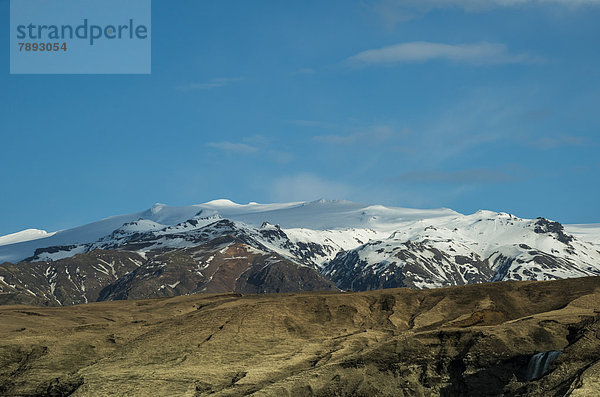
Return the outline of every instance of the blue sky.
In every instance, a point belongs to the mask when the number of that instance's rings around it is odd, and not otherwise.
[[[152,1],[152,75],[9,75],[9,49],[0,52],[0,123],[2,163],[0,170],[0,235],[32,227],[56,231],[108,216],[141,210],[157,202],[183,206],[225,197],[241,203],[337,198],[407,207],[448,207],[467,214],[481,208],[514,213],[522,217],[544,216],[566,223],[599,222],[600,130],[600,0],[505,0],[249,1]],[[9,0],[0,0],[0,18],[9,23]],[[8,29],[0,30],[0,42],[8,44]]]

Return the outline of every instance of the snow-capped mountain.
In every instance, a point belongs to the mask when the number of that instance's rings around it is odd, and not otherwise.
[[[344,289],[369,289],[406,286],[416,288],[428,288],[467,284],[475,282],[512,280],[543,280],[596,275],[600,275],[600,253],[594,244],[579,240],[566,232],[562,224],[541,218],[533,220],[521,219],[509,214],[486,211],[479,211],[471,215],[459,215],[442,218],[421,220],[405,225],[387,238],[370,242],[348,252],[341,252],[335,259],[324,266],[323,273]]]
[[[265,222],[275,225],[279,225],[302,239],[302,235],[314,231],[337,231],[331,235],[338,235],[340,241],[354,241],[353,233],[339,233],[340,230],[359,229],[369,232],[388,234],[404,223],[415,220],[442,217],[457,213],[448,209],[430,210],[421,210],[387,207],[376,205],[367,205],[345,201],[327,201],[301,202],[274,204],[263,204],[251,203],[244,205],[234,203],[229,200],[215,200],[204,204],[182,207],[173,207],[162,204],[156,204],[148,210],[136,213],[111,217],[86,225],[58,232],[46,238],[14,244],[0,246],[0,262],[15,262],[32,257],[37,249],[48,247],[71,246],[96,242],[108,236],[118,229],[127,228],[125,224],[135,222],[139,232],[170,226],[176,226],[196,217],[209,218],[217,215],[223,218],[243,223],[250,226],[259,227]],[[72,255],[77,252],[65,252],[64,255]],[[59,259],[59,255],[54,255],[51,259]],[[313,232],[311,237],[316,237]]]
[[[594,243],[595,245],[600,247],[600,222],[595,224],[577,224],[565,225],[567,232],[571,234],[580,240]]]
[[[595,225],[574,225],[572,229],[542,218],[532,220],[518,218],[509,214],[484,211],[463,215],[448,209],[421,210],[360,204],[346,201],[320,201],[273,204],[237,204],[227,200],[216,200],[207,203],[185,207],[172,207],[159,203],[146,211],[107,218],[87,225],[50,234],[45,237],[0,246],[0,262],[21,262],[17,265],[3,264],[0,268],[0,293],[21,293],[49,304],[81,303],[99,299],[163,296],[201,292],[268,292],[331,289],[328,278],[342,289],[359,290],[405,286],[415,288],[427,288],[502,280],[540,280],[600,274],[600,228]],[[105,272],[107,263],[118,264],[119,271]]]

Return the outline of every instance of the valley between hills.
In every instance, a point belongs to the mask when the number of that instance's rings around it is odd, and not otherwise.
[[[400,288],[353,293],[336,291],[271,294],[196,294],[166,298],[111,301],[61,307],[0,306],[0,395],[7,396],[242,396],[463,396],[597,396],[600,389],[600,276],[549,281],[511,281],[422,290]],[[531,363],[548,352],[554,352],[552,362],[533,368]]]

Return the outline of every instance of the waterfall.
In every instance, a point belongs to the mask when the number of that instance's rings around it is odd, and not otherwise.
[[[529,381],[537,379],[546,374],[551,363],[553,361],[563,352],[560,351],[548,351],[539,353],[533,355],[530,360],[527,367],[526,378]]]

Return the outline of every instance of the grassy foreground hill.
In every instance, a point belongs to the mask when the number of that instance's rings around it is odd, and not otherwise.
[[[13,396],[45,395],[50,396],[203,396],[207,395],[306,396],[438,396],[474,395],[597,396],[600,392],[600,277],[540,282],[504,282],[429,290],[391,289],[360,293],[316,292],[265,295],[203,294],[158,299],[106,302],[58,308],[23,306],[0,306],[0,395]],[[537,380],[527,380],[528,365],[533,354],[553,350],[564,352],[549,366],[548,373]]]

